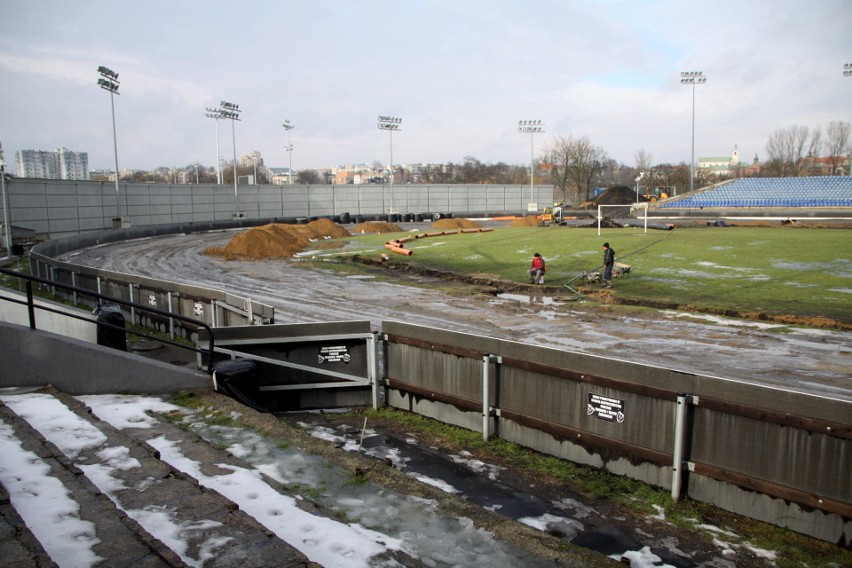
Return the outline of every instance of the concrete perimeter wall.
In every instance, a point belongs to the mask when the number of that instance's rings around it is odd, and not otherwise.
[[[387,404],[505,439],[542,452],[670,489],[675,483],[682,484],[679,494],[829,541],[848,545],[852,538],[852,403],[720,378],[651,367],[630,362],[394,322],[384,322]],[[687,403],[683,424],[683,463],[675,476],[676,424],[679,394]],[[487,375],[487,410],[483,404]]]
[[[3,363],[0,367],[0,388],[52,385],[63,391],[73,395],[126,393],[133,394],[157,394],[177,392],[183,389],[210,386],[210,378],[205,374],[122,351],[36,329],[36,330],[0,321],[0,351]]]
[[[126,218],[132,227],[165,224],[193,223],[230,220],[238,211],[247,219],[286,217],[331,217],[347,213],[352,216],[369,215],[424,213],[460,214],[519,214],[527,212],[531,193],[529,185],[330,185],[254,185],[234,187],[227,185],[173,185],[120,183],[117,196],[114,183],[11,178],[7,184],[12,226],[32,231],[44,238],[53,239],[114,228],[113,219]],[[539,209],[553,204],[553,185],[535,186],[533,200]],[[5,219],[4,205],[0,202],[0,222]]]

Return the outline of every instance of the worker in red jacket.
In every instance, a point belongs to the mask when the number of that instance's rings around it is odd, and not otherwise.
[[[544,258],[536,251],[533,256],[528,274],[530,283],[539,284],[544,284],[544,274],[546,270],[546,263]]]

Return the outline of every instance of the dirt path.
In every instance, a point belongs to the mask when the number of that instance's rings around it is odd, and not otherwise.
[[[275,306],[277,323],[368,319],[377,330],[383,320],[396,320],[435,328],[472,333],[628,360],[633,362],[751,382],[852,401],[852,333],[804,328],[793,329],[767,323],[605,305],[593,302],[559,302],[545,295],[525,293],[508,294],[496,297],[469,285],[448,291],[409,285],[429,282],[428,276],[400,275],[392,283],[387,276],[341,276],[330,270],[310,269],[295,261],[229,261],[202,254],[210,246],[224,246],[234,235],[233,231],[154,238],[101,246],[72,253],[64,260],[94,267],[221,289]]]

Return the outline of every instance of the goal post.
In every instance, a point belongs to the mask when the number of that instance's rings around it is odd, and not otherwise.
[[[647,234],[648,212],[648,203],[633,203],[635,204],[621,205],[598,205],[597,226],[597,235],[601,236],[601,227],[603,216],[603,208],[611,208],[615,210],[616,216],[621,217],[634,217],[638,218],[638,209],[643,209],[644,213],[643,217],[644,223],[644,233]]]

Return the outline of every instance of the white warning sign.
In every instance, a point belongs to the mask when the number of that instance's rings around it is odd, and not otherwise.
[[[347,345],[336,345],[334,346],[323,346],[319,348],[318,361],[321,364],[340,362],[349,363],[351,359]]]
[[[587,415],[596,417],[600,419],[622,423],[625,419],[625,401],[604,396],[588,392]]]

